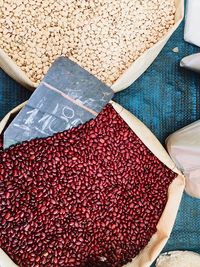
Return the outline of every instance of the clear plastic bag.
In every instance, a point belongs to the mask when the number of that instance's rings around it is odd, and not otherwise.
[[[183,172],[186,178],[186,187],[185,189],[188,194],[194,197],[200,198],[200,120],[199,120],[183,128],[169,136],[166,141],[167,148],[169,153],[179,169]]]

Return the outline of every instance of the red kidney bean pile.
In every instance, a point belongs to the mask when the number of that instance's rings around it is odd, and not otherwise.
[[[145,247],[156,230],[156,226],[166,204],[168,187],[177,175],[159,161],[142,142],[116,112],[109,103],[96,118],[80,126],[44,139],[37,139],[20,144],[0,152],[0,247],[21,267],[38,267],[43,266],[47,267],[104,266],[116,267],[121,266],[129,262]]]

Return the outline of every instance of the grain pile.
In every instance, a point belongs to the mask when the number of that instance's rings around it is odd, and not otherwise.
[[[163,37],[174,24],[175,5],[174,0],[117,0],[113,1],[109,0],[44,0],[0,0],[0,46],[17,64],[27,75],[32,81],[37,83],[41,80],[51,64],[58,56],[63,55],[73,60],[78,63],[108,85],[112,85],[126,69],[147,49],[151,47]]]
[[[107,105],[101,113],[94,119],[80,126],[44,139],[37,139],[14,146],[0,153],[0,247],[21,267],[120,267],[129,262],[145,247],[156,230],[156,226],[165,207],[169,185],[177,175],[158,160],[120,117],[111,105]]]

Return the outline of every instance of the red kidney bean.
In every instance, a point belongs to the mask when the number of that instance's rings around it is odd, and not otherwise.
[[[3,151],[3,135],[4,134],[0,135],[0,152]]]
[[[156,230],[156,226],[166,204],[168,187],[176,175],[156,158],[121,118],[116,112],[111,105],[107,105],[98,117],[80,126],[44,139],[37,139],[17,145],[5,151],[2,150],[2,140],[0,146],[0,247],[21,267],[27,266],[64,267],[89,267],[118,267],[129,262],[145,247]]]

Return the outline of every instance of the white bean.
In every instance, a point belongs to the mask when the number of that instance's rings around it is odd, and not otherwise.
[[[126,69],[147,49],[159,41],[174,24],[175,12],[175,0],[80,0],[14,0],[0,0],[0,46],[16,63],[20,67],[25,71],[27,75],[32,81],[37,82],[41,80],[54,59],[61,55],[71,58],[104,82],[109,85],[113,84]]]

